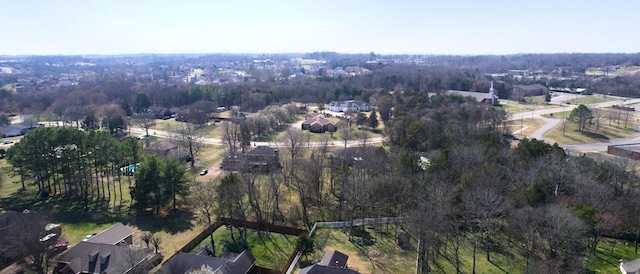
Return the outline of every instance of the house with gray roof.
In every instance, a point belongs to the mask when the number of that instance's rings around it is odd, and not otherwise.
[[[256,260],[256,259],[248,249],[239,254],[231,253],[225,253],[217,257],[209,256],[202,252],[199,254],[194,254],[181,252],[177,254],[164,264],[160,270],[156,273],[165,274],[181,274],[191,272],[189,271],[200,269],[203,265],[213,269],[213,273],[220,274],[244,274],[249,273],[254,269]]]
[[[118,223],[113,226],[101,232],[86,240],[82,241],[71,248],[57,258],[57,264],[54,273],[84,273],[133,273],[146,266],[153,257],[154,253],[150,249],[133,245],[133,231],[121,223]]]
[[[347,255],[336,250],[334,250],[325,253],[321,261],[317,263],[299,270],[297,274],[357,274],[360,273],[356,271],[347,267],[348,255]]]
[[[334,101],[330,102],[329,106],[329,110],[331,111],[338,112],[345,112],[349,111],[354,112],[366,112],[371,110],[371,105],[368,103],[364,101],[358,100],[350,100],[346,101],[341,101],[343,102]]]
[[[151,258],[153,254],[148,248],[138,247],[126,244],[116,245],[83,241],[77,244],[57,258],[57,265],[53,273],[77,274],[84,273],[98,273],[105,274],[134,273],[146,264],[144,263]]]
[[[130,245],[133,244],[133,231],[121,223],[118,223],[103,232],[99,233],[87,240],[89,242],[95,243],[99,243],[113,245],[125,244],[125,243]]]

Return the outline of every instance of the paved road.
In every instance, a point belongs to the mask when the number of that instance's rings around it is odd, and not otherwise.
[[[570,105],[565,103],[561,100],[572,100],[577,97],[574,95],[562,95],[557,97],[552,98],[552,104],[556,104],[563,107],[539,109],[529,112],[524,112],[511,115],[510,120],[517,120],[523,118],[531,118],[545,120],[545,125],[535,131],[530,137],[543,140],[543,137],[546,133],[562,123],[562,119],[558,119],[542,117],[541,115],[569,111],[578,106],[574,104]],[[636,133],[632,138],[623,138],[613,139],[605,142],[587,143],[563,146],[567,149],[582,152],[587,152],[606,151],[609,145],[640,142],[640,134]],[[629,100],[617,97],[619,100],[588,105],[592,108],[599,108],[610,107],[614,105],[627,105],[640,103],[640,99],[633,99]]]

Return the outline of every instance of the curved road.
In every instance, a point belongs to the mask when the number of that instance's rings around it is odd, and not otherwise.
[[[543,137],[546,133],[562,123],[562,119],[558,119],[542,117],[541,115],[562,112],[574,109],[577,105],[574,104],[568,105],[563,104],[564,101],[572,100],[578,96],[574,95],[568,95],[564,94],[560,96],[552,98],[551,104],[563,105],[562,107],[554,108],[547,108],[514,114],[509,117],[509,120],[516,120],[529,117],[545,121],[545,125],[536,130],[530,137],[544,141]],[[640,142],[640,134],[636,133],[634,137],[630,138],[622,138],[612,139],[605,142],[585,143],[563,146],[567,149],[584,152],[607,151],[607,146],[611,145],[635,142]],[[619,97],[615,97],[621,100],[592,104],[588,107],[595,108],[599,108],[610,107],[614,105],[624,105],[640,103],[640,99],[633,99],[629,100]]]

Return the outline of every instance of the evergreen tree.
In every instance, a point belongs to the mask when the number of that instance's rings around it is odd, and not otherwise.
[[[372,110],[370,113],[370,115],[368,121],[369,126],[373,129],[377,128],[379,124],[378,117],[377,119],[377,114],[375,110]]]

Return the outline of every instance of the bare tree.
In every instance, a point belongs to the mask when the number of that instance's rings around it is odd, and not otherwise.
[[[241,137],[241,126],[238,124],[232,122],[224,121],[221,126],[223,133],[223,141],[228,150],[230,155],[235,155],[239,148],[242,140]]]
[[[159,236],[155,234],[154,234],[152,238],[150,239],[150,243],[154,246],[155,250],[155,253],[158,253],[159,251],[159,247],[162,242],[162,238]]]
[[[194,182],[191,187],[191,196],[189,200],[192,207],[196,209],[206,220],[208,227],[212,226],[214,217],[217,200],[217,193],[213,185],[210,181],[206,183],[202,182]],[[209,236],[213,254],[215,255],[215,243],[212,232]]]
[[[49,246],[55,244],[60,235],[49,235],[51,232],[45,230],[46,225],[49,223],[48,219],[44,214],[33,212],[21,213],[17,216],[17,222],[9,228],[9,231],[1,233],[9,233],[14,244],[19,247],[21,252],[25,256],[24,265],[38,273],[47,273],[49,264],[51,261],[48,251]]]
[[[117,268],[119,273],[135,274],[139,274],[148,273],[152,266],[146,261],[149,257],[150,252],[148,248],[138,247],[130,245],[120,245],[115,248],[119,248],[124,255],[121,259]]]
[[[153,114],[148,113],[144,113],[142,114],[137,114],[131,117],[131,123],[135,126],[144,129],[147,136],[149,136],[149,128],[153,127],[156,123],[155,116],[154,118]]]
[[[190,168],[194,169],[195,165],[195,158],[199,153],[202,146],[204,137],[204,133],[201,127],[197,125],[189,123],[182,123],[182,127],[179,131],[178,139],[179,143],[186,151],[190,160]]]
[[[345,120],[338,122],[338,125],[340,137],[344,142],[344,147],[347,147],[348,143],[348,141],[352,139],[352,133],[351,129],[350,122],[344,121]]]

